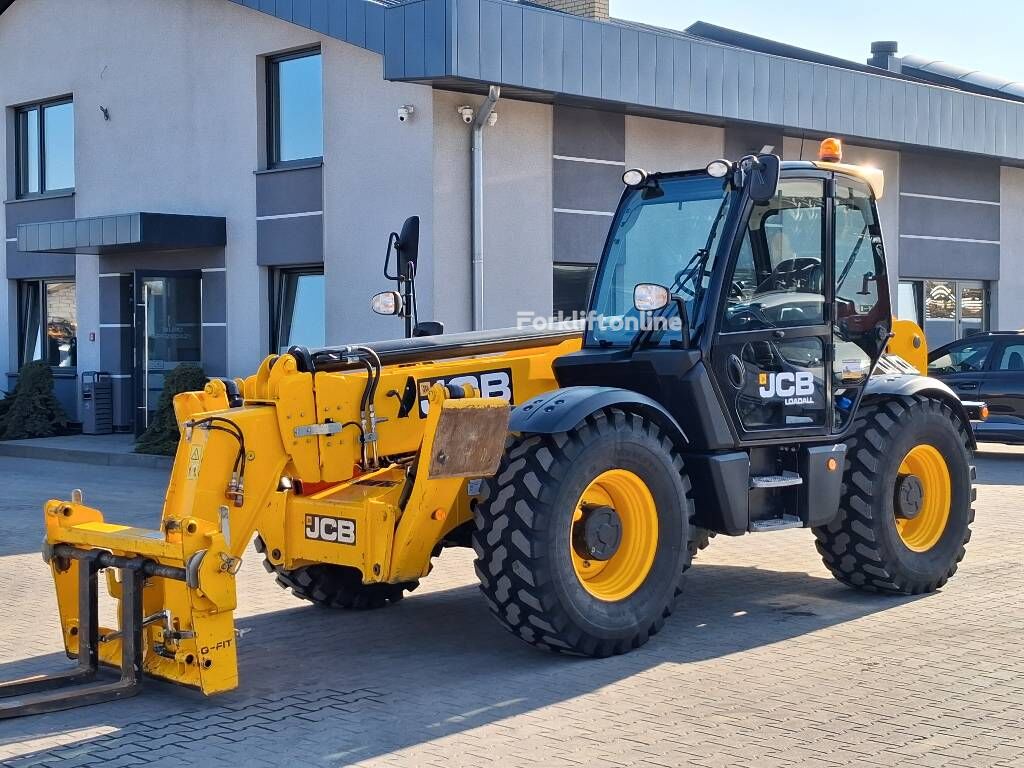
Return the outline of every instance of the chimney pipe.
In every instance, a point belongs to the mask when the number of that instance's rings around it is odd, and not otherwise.
[[[898,45],[897,41],[875,41],[871,43],[871,56],[867,61],[868,65],[896,72],[901,72],[900,60],[896,55],[898,51]]]

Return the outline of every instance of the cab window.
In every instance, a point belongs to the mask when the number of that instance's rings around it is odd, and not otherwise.
[[[929,374],[939,374],[972,373],[984,370],[989,355],[993,346],[991,340],[982,340],[974,342],[964,342],[950,347],[943,353],[930,362],[928,368]]]
[[[722,324],[723,331],[736,332],[785,327],[821,325],[824,321],[824,185],[821,179],[783,179],[776,197],[764,204],[755,205],[751,211],[732,276]]]

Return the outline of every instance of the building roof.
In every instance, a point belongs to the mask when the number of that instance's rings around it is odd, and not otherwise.
[[[661,118],[720,124],[731,121],[777,126],[799,135],[836,134],[877,144],[967,152],[1024,164],[1024,85],[920,57],[904,56],[901,74],[703,23],[679,31],[619,20],[597,21],[513,0],[229,0],[238,4],[382,54],[386,79],[424,83],[435,87],[485,92],[489,84],[500,85],[509,97],[572,103]],[[14,1],[0,0],[0,14]]]

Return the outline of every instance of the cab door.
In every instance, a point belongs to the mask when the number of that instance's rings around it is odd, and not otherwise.
[[[831,276],[830,253],[831,224],[827,175],[782,179],[776,196],[766,203],[750,205],[746,222],[740,228],[711,355],[717,386],[741,442],[790,436],[826,435],[829,429],[831,408],[830,380],[826,373],[830,365],[831,313],[828,299]]]

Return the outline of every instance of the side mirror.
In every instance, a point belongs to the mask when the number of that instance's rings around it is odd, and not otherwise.
[[[416,324],[412,332],[412,337],[420,337],[441,335],[445,332],[443,323],[434,321],[425,321]]]
[[[751,164],[747,184],[750,197],[756,203],[765,203],[772,199],[776,194],[778,187],[780,175],[781,162],[779,156],[772,154],[763,154],[756,157],[756,162]]]
[[[399,275],[404,278],[414,275],[418,257],[419,234],[420,228],[420,220],[418,216],[413,216],[406,219],[404,223],[397,241],[394,246],[398,256]],[[408,270],[411,264],[412,271]]]
[[[371,299],[371,310],[377,314],[388,316],[396,316],[402,314],[404,307],[404,303],[401,295],[396,291],[386,291],[374,295]]]
[[[658,311],[668,306],[671,300],[671,295],[667,287],[657,284],[640,283],[635,285],[633,293],[634,303],[634,308],[639,311]]]

